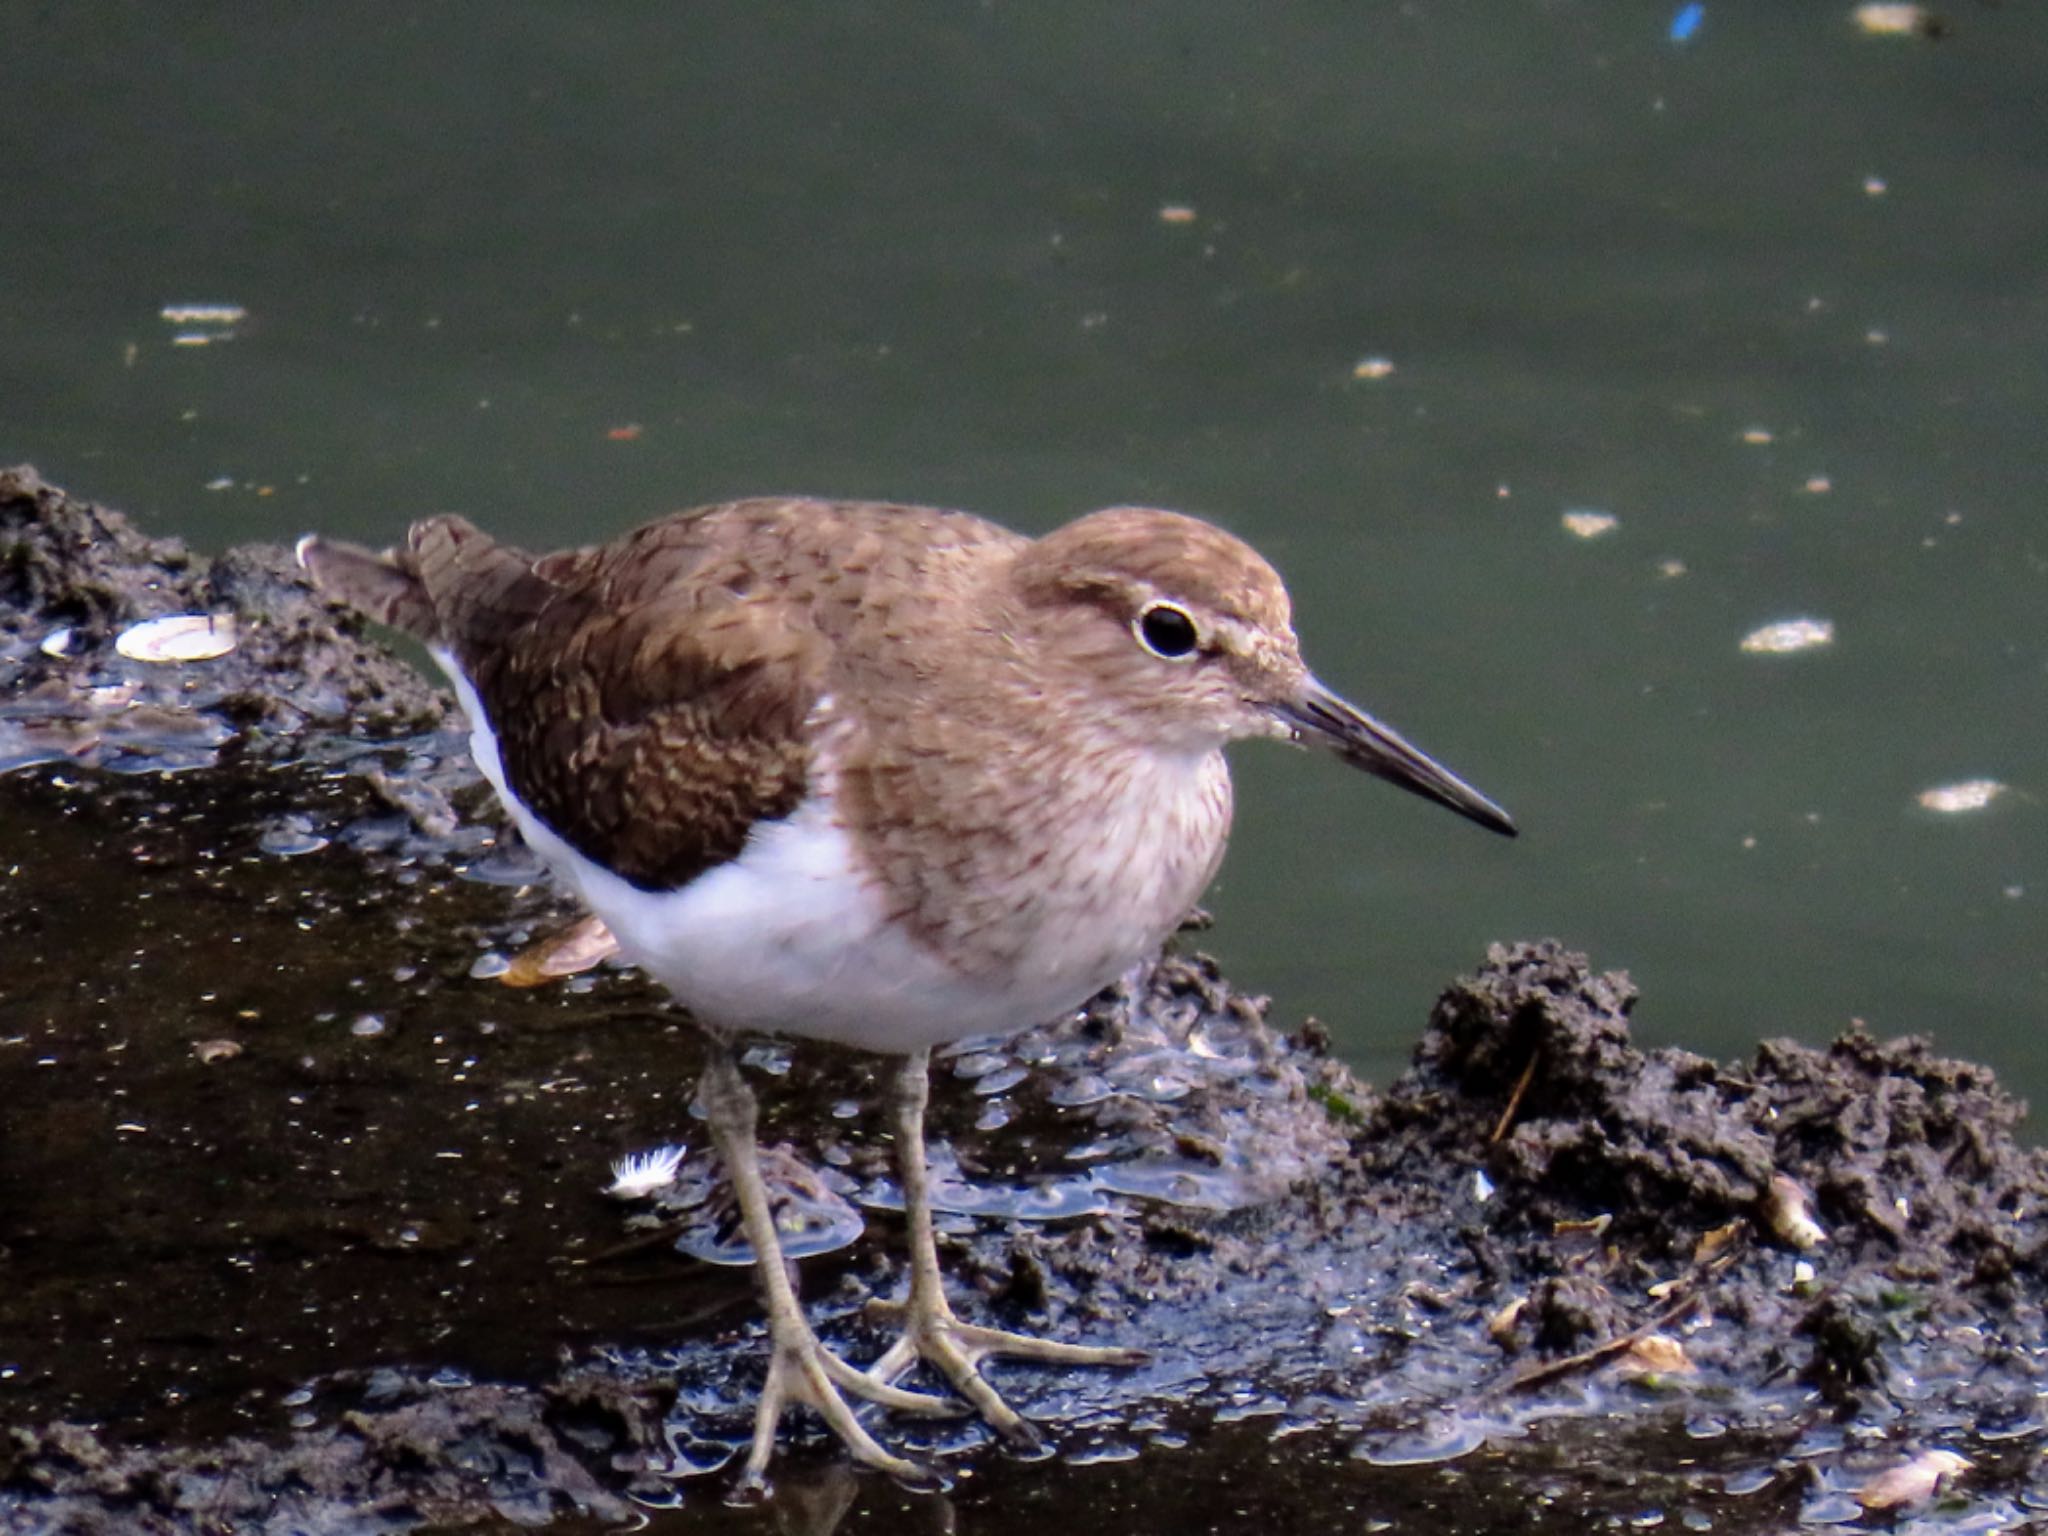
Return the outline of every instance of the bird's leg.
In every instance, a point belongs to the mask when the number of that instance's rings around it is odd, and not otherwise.
[[[979,1371],[980,1362],[991,1357],[1011,1357],[1055,1364],[1133,1366],[1150,1358],[1143,1350],[1072,1345],[960,1322],[945,1297],[933,1230],[923,1122],[928,1098],[928,1051],[919,1050],[904,1059],[892,1083],[889,1095],[909,1234],[911,1268],[909,1293],[906,1301],[870,1303],[869,1315],[900,1318],[904,1332],[866,1374],[878,1382],[892,1383],[921,1359],[935,1367],[993,1428],[1016,1447],[1036,1450],[1044,1442],[1034,1427],[1005,1402]]]
[[[928,1470],[887,1450],[857,1421],[844,1393],[897,1409],[943,1415],[959,1411],[945,1400],[904,1390],[854,1369],[823,1346],[804,1317],[781,1249],[757,1155],[757,1105],[728,1041],[714,1038],[702,1088],[709,1129],[737,1197],[769,1324],[772,1350],[750,1450],[739,1485],[742,1492],[761,1493],[782,1409],[796,1403],[816,1411],[858,1460],[911,1482],[929,1481]]]

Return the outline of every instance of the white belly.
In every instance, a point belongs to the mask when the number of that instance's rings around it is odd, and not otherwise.
[[[471,721],[471,753],[533,849],[611,931],[624,955],[658,980],[700,1021],[714,1026],[826,1039],[877,1052],[903,1053],[979,1034],[1021,1030],[1077,1007],[1156,946],[1207,882],[1209,860],[1181,880],[1191,890],[1142,894],[1126,889],[1114,905],[1051,924],[1023,961],[994,973],[962,974],[885,915],[886,905],[826,798],[812,795],[788,818],[756,825],[738,857],[674,891],[641,890],[575,850],[525,807],[506,782],[494,734],[474,691],[450,658],[436,651]],[[1136,848],[1122,846],[1150,833],[1134,821],[1128,832],[1098,842],[1095,879],[1127,886]]]

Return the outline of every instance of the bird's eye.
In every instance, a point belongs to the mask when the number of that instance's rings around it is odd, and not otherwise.
[[[1154,602],[1141,611],[1134,626],[1135,633],[1146,649],[1162,659],[1173,660],[1185,659],[1193,654],[1200,640],[1193,619],[1182,609],[1166,602]]]

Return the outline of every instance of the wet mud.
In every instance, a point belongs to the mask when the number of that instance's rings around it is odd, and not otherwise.
[[[2013,1134],[2021,1111],[1987,1071],[1910,1041],[1767,1042],[1740,1064],[1630,1043],[1631,984],[1554,943],[1498,946],[1422,1020],[1412,1070],[1375,1091],[1198,956],[1199,933],[1078,1015],[1003,1041],[966,1042],[935,1064],[932,1128],[947,1272],[967,1315],[1089,1342],[1146,1345],[1153,1361],[1131,1372],[1005,1371],[1002,1386],[1051,1433],[1052,1460],[1013,1460],[975,1423],[881,1422],[885,1440],[942,1461],[953,1486],[919,1493],[849,1469],[820,1434],[792,1422],[765,1509],[723,1503],[765,1357],[751,1286],[704,1170],[692,1028],[632,972],[607,966],[530,987],[513,957],[575,918],[499,831],[438,692],[300,583],[283,549],[199,557],[14,470],[0,476],[0,1531],[794,1530],[1271,1530],[1284,1522],[1396,1531],[2025,1527],[2048,1503],[2041,1470],[2047,1163]],[[862,1307],[901,1290],[903,1249],[874,1059],[762,1041],[748,1057],[794,1189],[829,1213],[801,1285],[823,1333],[856,1360],[883,1347]],[[233,649],[201,661],[135,660],[120,636],[167,613],[232,618]],[[676,1184],[631,1200],[606,1194],[615,1159],[672,1143],[685,1148]]]

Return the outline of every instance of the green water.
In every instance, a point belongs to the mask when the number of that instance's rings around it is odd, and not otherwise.
[[[1863,36],[1845,5],[1710,2],[1691,42],[1668,40],[1674,6],[1578,4],[555,6],[0,6],[10,104],[0,143],[12,213],[0,258],[0,454],[207,546],[319,528],[381,541],[418,513],[454,508],[533,545],[588,540],[672,508],[738,493],[793,490],[958,504],[1038,532],[1090,506],[1137,499],[1208,513],[1253,539],[1289,574],[1317,669],[1514,810],[1527,834],[1509,845],[1328,763],[1256,747],[1241,754],[1241,821],[1211,940],[1234,976],[1326,1021],[1369,1074],[1395,1071],[1437,985],[1493,939],[1555,933],[1638,976],[1647,1037],[1734,1055],[1760,1034],[1928,1030],[2039,1096],[2048,828],[2041,799],[2048,534],[2038,505],[2048,451],[2048,12],[1964,3],[1944,40]],[[1797,656],[1744,655],[1745,633],[1799,615],[1832,621],[1835,643]],[[1915,806],[1921,790],[1979,776],[2012,786],[1982,812],[1944,817]],[[182,346],[164,305],[241,305],[233,336]],[[1560,526],[1567,509],[1611,511],[1619,528],[1585,541]]]

